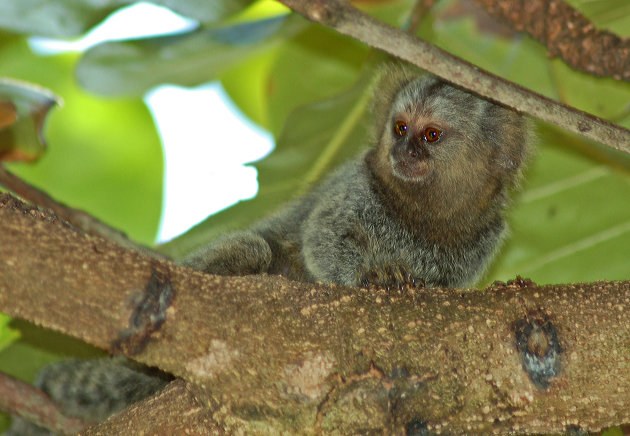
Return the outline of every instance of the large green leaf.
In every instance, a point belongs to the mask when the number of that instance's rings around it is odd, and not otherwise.
[[[80,60],[77,70],[77,77],[82,86],[89,90],[100,94],[114,96],[140,96],[150,89],[164,83],[170,83],[188,86],[193,86],[213,80],[226,70],[245,61],[248,57],[269,49],[280,40],[298,30],[304,25],[304,20],[293,15],[273,17],[257,21],[228,25],[215,28],[200,28],[191,32],[175,35],[129,41],[110,42],[99,45],[89,50]]]
[[[222,84],[235,103],[246,115],[278,137],[290,112],[302,105],[329,98],[349,88],[356,81],[362,67],[371,52],[367,47],[356,41],[317,24],[312,24],[294,36],[261,55],[252,57],[244,63],[224,72],[221,77]],[[376,7],[368,7],[367,11],[394,25],[400,25],[405,21],[413,4],[412,0],[396,0],[378,3]]]
[[[519,196],[510,215],[511,234],[495,265],[487,276],[486,281],[510,279],[518,274],[529,277],[540,283],[557,283],[582,281],[626,279],[630,276],[630,265],[628,261],[630,242],[630,204],[627,200],[630,196],[630,157],[616,152],[614,168],[604,155],[599,162],[585,152],[596,153],[596,148],[592,146],[584,151],[578,150],[585,145],[583,141],[549,127],[540,128],[541,145],[540,150],[527,174],[525,191]]]
[[[9,45],[0,46],[0,60],[5,74],[45,86],[64,99],[64,106],[53,112],[47,124],[46,134],[49,149],[34,165],[11,164],[12,170],[64,203],[86,210],[112,225],[125,231],[136,240],[151,244],[155,239],[161,214],[162,194],[162,149],[151,116],[141,100],[108,100],[94,97],[79,89],[73,79],[72,72],[76,59],[75,55],[40,58],[32,55],[24,39]]]
[[[267,107],[271,132],[277,136],[283,128],[289,114],[298,107],[308,103],[329,98],[349,88],[356,80],[369,52],[368,48],[352,39],[318,25],[310,25],[303,32],[288,40],[279,48],[267,79]]]
[[[231,99],[242,112],[246,116],[255,123],[269,131],[271,128],[267,104],[269,71],[274,61],[278,49],[274,48],[250,57],[243,62],[223,73],[220,78],[222,86]]]

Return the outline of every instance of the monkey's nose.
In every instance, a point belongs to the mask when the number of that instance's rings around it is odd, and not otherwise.
[[[424,143],[421,139],[413,139],[408,142],[407,147],[407,152],[409,156],[415,159],[422,160],[428,158],[430,155],[429,151],[426,147]]]

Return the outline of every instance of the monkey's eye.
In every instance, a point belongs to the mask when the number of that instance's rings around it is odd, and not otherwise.
[[[404,136],[407,130],[407,125],[402,121],[399,120],[395,122],[394,128],[396,135],[400,137]]]
[[[443,132],[434,127],[427,127],[424,131],[424,139],[429,143],[437,141],[440,137],[442,133]]]

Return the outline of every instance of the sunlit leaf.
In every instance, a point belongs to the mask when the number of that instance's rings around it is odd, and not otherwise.
[[[45,148],[45,141],[43,135],[44,123],[51,108],[59,101],[51,92],[35,86],[13,80],[0,78],[0,160],[30,161],[39,157]]]
[[[77,70],[77,79],[88,90],[105,95],[142,96],[147,90],[164,83],[169,83],[190,86],[198,85],[212,80],[228,69],[245,61],[248,57],[269,49],[281,39],[299,30],[306,23],[301,18],[291,15],[270,18],[258,21],[237,24],[215,28],[201,28],[183,34],[129,41],[109,42],[94,47],[85,54],[79,63]]]
[[[161,250],[177,258],[201,244],[211,240],[221,233],[231,229],[247,226],[280,207],[290,199],[302,193],[341,163],[356,155],[359,150],[366,148],[371,128],[367,111],[369,98],[368,85],[372,77],[372,71],[367,71],[350,90],[334,98],[304,106],[294,111],[288,118],[284,129],[279,138],[276,149],[266,158],[255,164],[259,171],[260,190],[257,196],[252,200],[241,202],[229,209],[211,217],[184,235],[162,246]]]
[[[282,130],[288,114],[301,105],[329,98],[349,88],[356,81],[361,69],[368,58],[370,52],[369,48],[358,42],[319,25],[313,23],[294,36],[288,38],[273,51],[269,51],[227,71],[221,77],[221,81],[233,100],[245,114],[277,136]],[[399,25],[405,21],[413,4],[411,0],[390,0],[383,2],[361,4],[368,12],[389,23]]]
[[[267,130],[271,130],[271,126],[269,118],[269,113],[267,105],[269,71],[276,55],[277,47],[253,56],[233,68],[225,71],[220,77],[221,83],[226,92],[238,108],[250,119],[255,123]]]

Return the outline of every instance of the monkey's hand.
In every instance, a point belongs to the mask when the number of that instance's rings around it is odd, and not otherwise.
[[[366,270],[359,273],[357,281],[361,287],[368,287],[371,285],[388,290],[389,291],[393,289],[402,290],[405,286],[416,287],[424,287],[423,281],[414,277],[411,273],[409,268],[397,262],[389,262],[378,265],[373,265]]]
[[[223,275],[244,275],[264,273],[268,270],[272,257],[272,251],[267,241],[260,236],[252,232],[243,231],[231,233],[211,244],[203,247],[194,252],[183,260],[181,264],[209,273]]]

